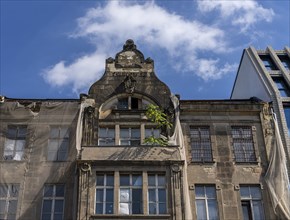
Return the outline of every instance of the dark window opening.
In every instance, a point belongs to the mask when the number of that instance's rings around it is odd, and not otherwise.
[[[131,109],[138,109],[139,108],[138,103],[138,98],[136,98],[132,97],[131,100]]]
[[[243,219],[246,220],[252,220],[252,216],[251,209],[250,201],[242,201],[242,205]]]
[[[290,60],[288,56],[286,55],[280,55],[278,56],[281,62],[285,68],[286,69],[290,70]]]
[[[264,64],[267,70],[278,70],[277,66],[275,64],[269,55],[261,55],[259,56],[262,61]]]

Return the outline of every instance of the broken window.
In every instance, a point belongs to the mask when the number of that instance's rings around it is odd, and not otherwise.
[[[27,127],[23,125],[9,125],[8,128],[5,142],[4,149],[4,155],[3,153],[4,160],[22,160],[23,158],[26,141],[27,129]]]
[[[253,219],[257,219],[261,220],[265,219],[264,213],[264,209],[262,204],[262,200],[260,188],[257,186],[240,186],[241,203],[242,207],[243,217],[245,220],[247,219],[251,220]]]
[[[19,190],[19,185],[17,184],[0,184],[0,219],[7,219],[12,220],[16,219],[17,209],[18,198]]]
[[[96,208],[95,213],[98,214],[113,214],[114,212],[114,174],[97,174],[96,179]]]
[[[46,184],[44,187],[43,193],[42,214],[42,220],[54,220],[58,219],[62,220],[64,215],[64,200],[65,188],[64,184]]]
[[[208,219],[214,220],[218,220],[219,218],[218,214],[218,210],[216,194],[215,186],[205,185],[197,185],[195,188],[196,211],[197,216],[197,220],[210,220]]]
[[[55,126],[57,127],[51,127],[50,131],[50,135],[49,139],[48,148],[47,160],[52,161],[62,161],[66,160],[68,151],[69,141],[69,131],[67,127],[61,127]]]
[[[190,127],[191,147],[191,149],[192,161],[197,162],[208,162],[212,161],[212,149],[211,144],[209,127],[204,126],[200,127],[201,126]]]
[[[148,198],[149,214],[166,214],[167,210],[166,205],[166,184],[165,175],[163,174],[148,174]]]
[[[143,199],[142,184],[143,186],[142,174],[120,174],[120,184],[119,213],[122,214],[142,214],[143,212]]]
[[[232,126],[232,131],[233,145],[235,157],[236,162],[252,162],[256,161],[255,151],[254,148],[253,139],[252,128],[249,126]]]

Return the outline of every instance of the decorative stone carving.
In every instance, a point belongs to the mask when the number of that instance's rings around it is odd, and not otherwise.
[[[132,94],[134,92],[136,84],[136,80],[130,75],[129,75],[125,78],[124,83],[124,85],[126,92]]]

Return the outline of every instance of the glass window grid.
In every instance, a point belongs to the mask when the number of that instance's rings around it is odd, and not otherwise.
[[[159,138],[160,136],[160,130],[161,129],[152,127],[150,128],[151,127],[146,127],[145,130],[145,138],[152,136],[157,137],[155,138]]]
[[[108,174],[97,174],[96,179],[96,202],[95,213],[98,214],[114,214],[114,174],[112,173]],[[102,197],[101,201],[97,201],[99,197]],[[110,193],[112,193],[112,197],[110,199]],[[100,193],[100,195],[97,194]]]
[[[254,220],[264,220],[265,218],[264,214],[264,210],[262,202],[262,198],[261,191],[259,186],[240,186],[240,193],[242,205],[248,203],[249,205],[251,216],[248,217]],[[257,207],[257,205],[259,209],[256,209]]]
[[[149,214],[166,214],[167,212],[167,198],[166,185],[166,181],[165,174],[148,174],[148,206]],[[159,198],[162,192],[165,193],[165,197],[163,201],[162,198]],[[155,198],[150,198],[150,191],[153,192],[153,197]],[[150,182],[150,178],[153,179],[154,183],[152,185]],[[164,181],[159,181],[162,179]]]
[[[143,179],[142,174],[122,174],[121,172],[120,177],[120,189],[119,196],[120,194],[119,203],[119,210],[120,214],[143,214]],[[121,195],[122,189],[123,191],[128,190],[129,192],[129,196],[128,201],[122,201]],[[140,200],[134,201],[133,200],[133,192],[134,190],[138,190],[141,191],[140,198]],[[121,207],[123,204],[128,206],[128,213],[122,213],[121,210],[122,209]],[[123,178],[125,177],[129,178],[129,180],[128,184],[122,184],[122,180],[121,182],[122,176]],[[134,205],[136,208],[136,204],[138,206],[139,204],[139,211],[135,211],[133,207]],[[134,180],[136,180],[136,184],[134,184]],[[138,182],[139,179],[139,184]]]
[[[279,58],[282,64],[285,68],[286,70],[290,70],[290,58],[286,55],[278,55]]]
[[[0,184],[0,219],[7,219],[12,220],[16,219],[17,209],[18,198],[19,190],[19,184]]]
[[[23,158],[26,141],[27,130],[27,126],[23,125],[8,125],[7,135],[6,137],[3,157],[4,157],[5,160],[22,160]]]
[[[65,185],[63,184],[47,184],[44,186],[43,193],[42,216],[42,220],[62,220],[64,217],[64,205]],[[46,207],[47,204],[50,207]]]
[[[232,131],[233,145],[235,158],[236,162],[255,162],[256,160],[254,145],[253,140],[252,128],[249,126],[232,126]]]
[[[196,185],[195,188],[196,211],[197,216],[197,220],[217,220],[219,219],[218,212],[218,208],[216,194],[215,186],[213,185]],[[198,209],[198,204],[200,201],[204,206],[202,212],[199,211],[202,211]],[[213,205],[214,205],[214,207],[210,207]],[[210,193],[210,192],[214,192],[215,193]],[[209,205],[210,203],[211,205],[211,206]]]
[[[68,151],[69,143],[69,132],[68,127],[62,127],[54,126],[50,128],[50,134],[48,146],[48,151],[47,160],[52,161],[62,161],[66,160]]]
[[[289,97],[290,95],[289,89],[286,84],[284,79],[281,77],[274,77],[273,80],[275,83],[280,93],[281,97]]]
[[[115,145],[115,128],[109,127],[101,127],[99,128],[98,137],[98,145],[101,146],[108,146]]]
[[[192,161],[197,162],[210,162],[213,160],[212,157],[212,149],[211,145],[210,132],[209,127],[205,126],[193,126],[190,128],[191,144],[191,149]]]
[[[277,66],[275,64],[272,59],[269,55],[261,55],[259,56],[267,70],[278,70]]]
[[[140,127],[126,128],[128,127],[120,127],[120,135],[119,144],[122,145],[129,145],[133,146],[136,145],[140,145],[141,139]]]

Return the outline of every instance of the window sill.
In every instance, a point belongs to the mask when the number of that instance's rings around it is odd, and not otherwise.
[[[216,163],[216,161],[190,161],[190,164],[195,165],[212,165]]]
[[[255,166],[259,165],[259,162],[258,161],[254,161],[248,162],[249,161],[245,162],[239,162],[235,161],[234,164],[239,165],[255,165]]]
[[[109,214],[103,215],[97,214],[95,215],[91,215],[90,218],[91,220],[98,219],[138,219],[142,220],[142,219],[146,220],[157,219],[170,219],[171,217],[171,215],[170,214],[150,215],[139,214],[127,215],[113,215]]]

